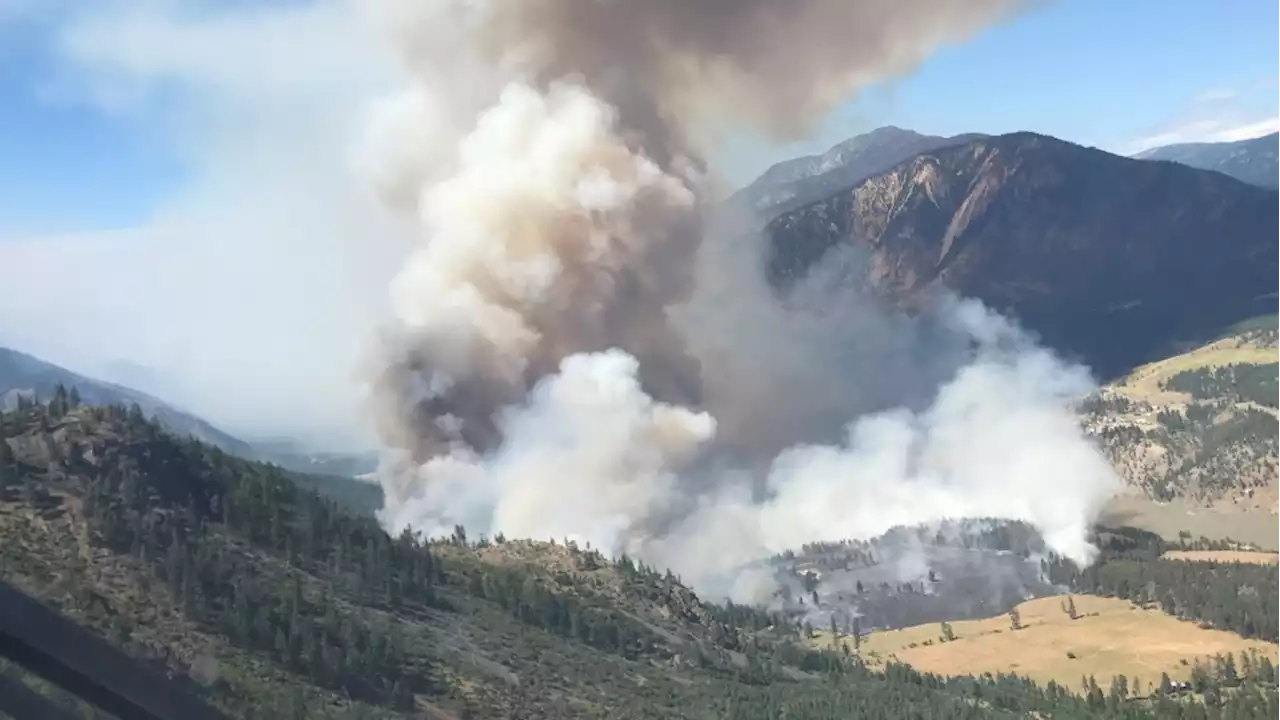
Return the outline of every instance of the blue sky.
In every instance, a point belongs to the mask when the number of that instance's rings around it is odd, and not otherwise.
[[[988,31],[968,44],[943,50],[897,90],[889,113],[893,123],[941,135],[971,131],[998,132],[1031,129],[1078,142],[1113,149],[1182,121],[1207,95],[1233,93],[1233,103],[1220,109],[1224,116],[1246,104],[1260,117],[1274,118],[1277,111],[1278,9],[1271,0],[1063,0]]]
[[[1059,0],[987,30],[966,43],[941,49],[910,77],[874,91],[841,109],[806,143],[733,157],[726,168],[736,181],[750,177],[773,159],[822,149],[849,136],[885,123],[936,134],[1033,130],[1116,151],[1142,150],[1145,138],[1172,140],[1222,139],[1253,127],[1264,128],[1277,117],[1277,4],[1272,0]],[[189,174],[181,156],[160,131],[159,119],[142,112],[108,112],[99,104],[75,102],[65,90],[66,70],[58,63],[52,23],[28,22],[20,15],[5,22],[5,0],[0,0],[0,239],[144,225],[151,213],[182,187]]]

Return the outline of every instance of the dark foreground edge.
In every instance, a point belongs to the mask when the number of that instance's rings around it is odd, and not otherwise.
[[[59,686],[123,720],[227,720],[224,716],[162,675],[117,650],[102,639],[6,583],[0,580],[0,654],[46,680]],[[62,716],[29,704],[3,709],[17,720],[40,720]],[[0,684],[0,704],[38,701],[30,697],[15,695],[10,682]]]

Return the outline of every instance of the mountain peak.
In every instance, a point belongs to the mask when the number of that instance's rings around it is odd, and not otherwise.
[[[1272,133],[1259,137],[1229,142],[1205,142],[1173,144],[1149,149],[1133,155],[1136,159],[1174,162],[1200,169],[1216,171],[1247,183],[1273,189],[1280,187],[1280,133]]]
[[[778,214],[767,226],[774,253],[768,266],[772,281],[783,285],[802,274],[834,245],[848,243],[868,250],[867,280],[887,296],[910,307],[941,287],[979,300],[998,311],[1015,317],[1052,347],[1085,361],[1103,376],[1130,368],[1168,347],[1245,318],[1274,311],[1277,219],[1277,193],[1218,174],[1170,163],[1138,161],[1032,132],[979,138],[916,155],[818,199]]]
[[[747,203],[754,212],[768,218],[786,210],[816,200],[853,185],[871,175],[885,171],[912,156],[970,140],[980,135],[965,135],[950,137],[930,136],[889,124],[855,136],[833,146],[821,154],[797,158],[774,164],[756,180],[733,196],[735,201]]]

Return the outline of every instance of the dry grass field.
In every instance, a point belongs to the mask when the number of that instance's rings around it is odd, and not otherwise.
[[[1101,683],[1120,673],[1140,680],[1146,688],[1166,671],[1173,680],[1187,680],[1195,658],[1255,649],[1280,662],[1280,648],[1276,644],[1244,639],[1231,632],[1204,629],[1155,610],[1146,610],[1122,600],[1090,596],[1072,596],[1079,616],[1074,621],[1061,609],[1066,597],[1041,598],[1018,605],[1022,630],[1012,631],[1009,616],[950,623],[956,640],[941,642],[942,630],[938,623],[870,634],[863,639],[860,655],[872,665],[895,659],[923,671],[946,675],[976,675],[986,672],[1017,673],[1043,683],[1051,680],[1077,689],[1082,676],[1093,675]],[[822,633],[813,642],[818,645],[831,643],[830,633]]]
[[[1280,563],[1280,554],[1264,552],[1238,551],[1185,551],[1178,550],[1164,552],[1163,557],[1172,560],[1181,560],[1226,563],[1252,563],[1274,565]]]
[[[1102,522],[1112,526],[1128,525],[1154,532],[1171,541],[1176,541],[1180,531],[1190,531],[1193,537],[1206,537],[1212,539],[1228,539],[1252,544],[1267,550],[1278,550],[1277,538],[1280,534],[1280,520],[1274,512],[1253,509],[1247,510],[1223,506],[1208,508],[1180,497],[1167,502],[1158,502],[1146,497],[1126,495],[1116,497],[1109,501],[1103,513]],[[1274,490],[1274,486],[1263,490]]]
[[[1221,366],[1233,364],[1276,364],[1280,359],[1276,348],[1260,347],[1238,338],[1226,338],[1189,352],[1139,367],[1113,387],[1124,394],[1160,405],[1172,402],[1185,402],[1186,397],[1181,394],[1162,390],[1161,383],[1179,372],[1200,368]]]

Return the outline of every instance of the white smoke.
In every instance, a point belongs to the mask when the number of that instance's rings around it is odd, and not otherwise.
[[[460,523],[473,532],[576,539],[670,567],[703,589],[755,600],[763,585],[744,567],[769,554],[815,540],[871,537],[893,526],[975,515],[1024,520],[1040,528],[1051,548],[1082,563],[1091,559],[1087,528],[1113,487],[1112,471],[1076,427],[1068,404],[1092,388],[1088,374],[1038,348],[1011,325],[973,303],[944,298],[918,318],[902,316],[861,286],[856,255],[840,252],[783,300],[763,279],[760,241],[707,223],[707,164],[694,139],[738,101],[742,122],[776,132],[800,126],[865,84],[903,71],[943,40],[979,27],[1007,9],[1005,2],[894,2],[863,1],[598,3],[593,0],[524,0],[499,4],[383,5],[416,83],[377,108],[366,171],[390,207],[416,212],[421,240],[391,287],[396,323],[377,353],[373,396],[383,440],[394,452],[384,474],[387,525],[439,534]]]

